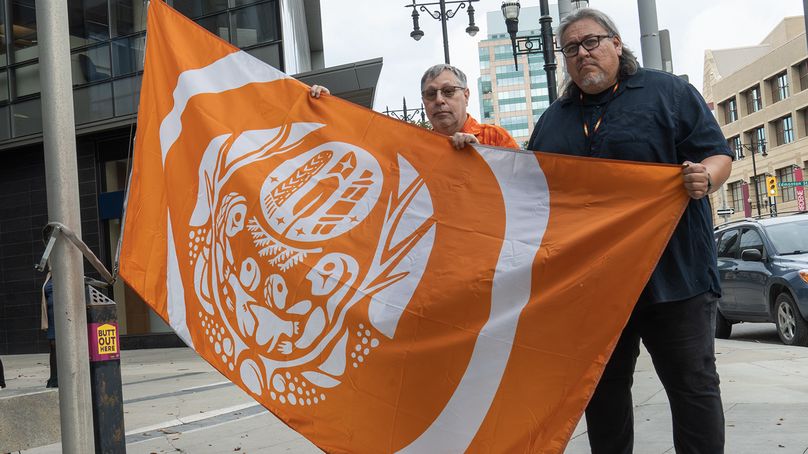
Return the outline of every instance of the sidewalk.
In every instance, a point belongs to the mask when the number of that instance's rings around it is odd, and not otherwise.
[[[123,351],[122,371],[128,453],[294,453],[307,454],[321,451],[287,427],[200,359],[189,349]],[[803,454],[808,448],[808,348],[782,346],[776,339],[772,325],[745,325],[737,328],[732,340],[717,340],[718,367],[721,377],[727,432],[727,454]],[[670,417],[665,394],[653,371],[649,357],[643,352],[638,362],[634,388],[635,410],[636,454],[673,453],[670,429]],[[29,391],[36,388],[43,389],[47,376],[47,355],[42,355],[3,356],[9,388],[0,393]],[[580,423],[565,453],[570,454],[589,453],[584,424]],[[26,454],[61,453],[59,444],[22,451]]]

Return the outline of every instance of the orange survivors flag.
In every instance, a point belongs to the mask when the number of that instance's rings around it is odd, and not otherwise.
[[[152,1],[148,17],[148,41],[137,132],[134,170],[128,196],[119,274],[200,355],[293,428],[327,452],[563,452],[621,330],[687,202],[679,167],[577,158],[481,147],[455,151],[445,137],[333,98],[311,99],[306,86],[223,42],[158,1]]]

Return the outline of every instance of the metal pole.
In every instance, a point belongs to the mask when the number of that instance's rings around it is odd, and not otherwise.
[[[756,207],[757,213],[760,218],[761,215],[760,204],[760,200],[758,186],[758,177],[756,169],[756,165],[755,158],[756,151],[754,148],[751,150],[752,156],[753,174],[754,186],[754,190],[756,203]]]
[[[804,24],[806,31],[806,39],[808,39],[808,0],[803,0],[804,18]]]
[[[67,5],[66,1],[45,1],[37,3],[36,12],[40,60],[41,103],[43,107],[43,135],[49,220],[63,223],[80,236],[81,230],[70,59]],[[50,260],[54,284],[55,316],[62,450],[69,454],[87,454],[95,451],[94,444],[88,352],[86,313],[83,283],[83,265],[81,252],[66,241],[57,241]]]
[[[447,22],[445,0],[440,0],[440,20],[442,25],[443,43],[445,59],[445,64],[450,64],[449,51],[448,41]]]
[[[540,0],[540,10],[541,16],[540,20],[543,49],[544,67],[547,81],[549,102],[552,104],[557,98],[556,70],[557,66],[555,59],[554,42],[552,27],[552,17],[550,14],[547,0]]]
[[[655,0],[638,0],[638,9],[640,24],[642,58],[644,67],[663,71],[657,17],[657,13]]]
[[[86,286],[87,316],[89,327],[89,334],[93,347],[90,352],[90,363],[93,416],[96,422],[94,432],[95,434],[96,454],[122,454],[126,452],[120,360],[117,309],[114,302],[92,287]]]

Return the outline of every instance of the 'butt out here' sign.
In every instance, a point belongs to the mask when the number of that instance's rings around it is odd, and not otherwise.
[[[89,345],[90,361],[94,362],[120,359],[118,328],[116,323],[88,323],[89,330],[88,335]]]

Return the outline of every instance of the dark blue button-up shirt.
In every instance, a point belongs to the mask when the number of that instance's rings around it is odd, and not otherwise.
[[[572,155],[658,163],[680,164],[687,160],[697,163],[712,155],[732,155],[717,123],[700,94],[689,84],[680,78],[660,71],[641,69],[634,75],[622,78],[616,92],[610,89],[598,95],[581,97],[576,87],[553,103],[539,119],[527,149]],[[705,198],[690,201],[643,293],[642,302],[662,302],[684,300],[706,292],[720,293],[712,228],[712,218],[709,200]],[[589,138],[583,132],[584,121],[588,124]],[[601,125],[594,131],[599,118]],[[651,191],[655,188],[637,188]]]

